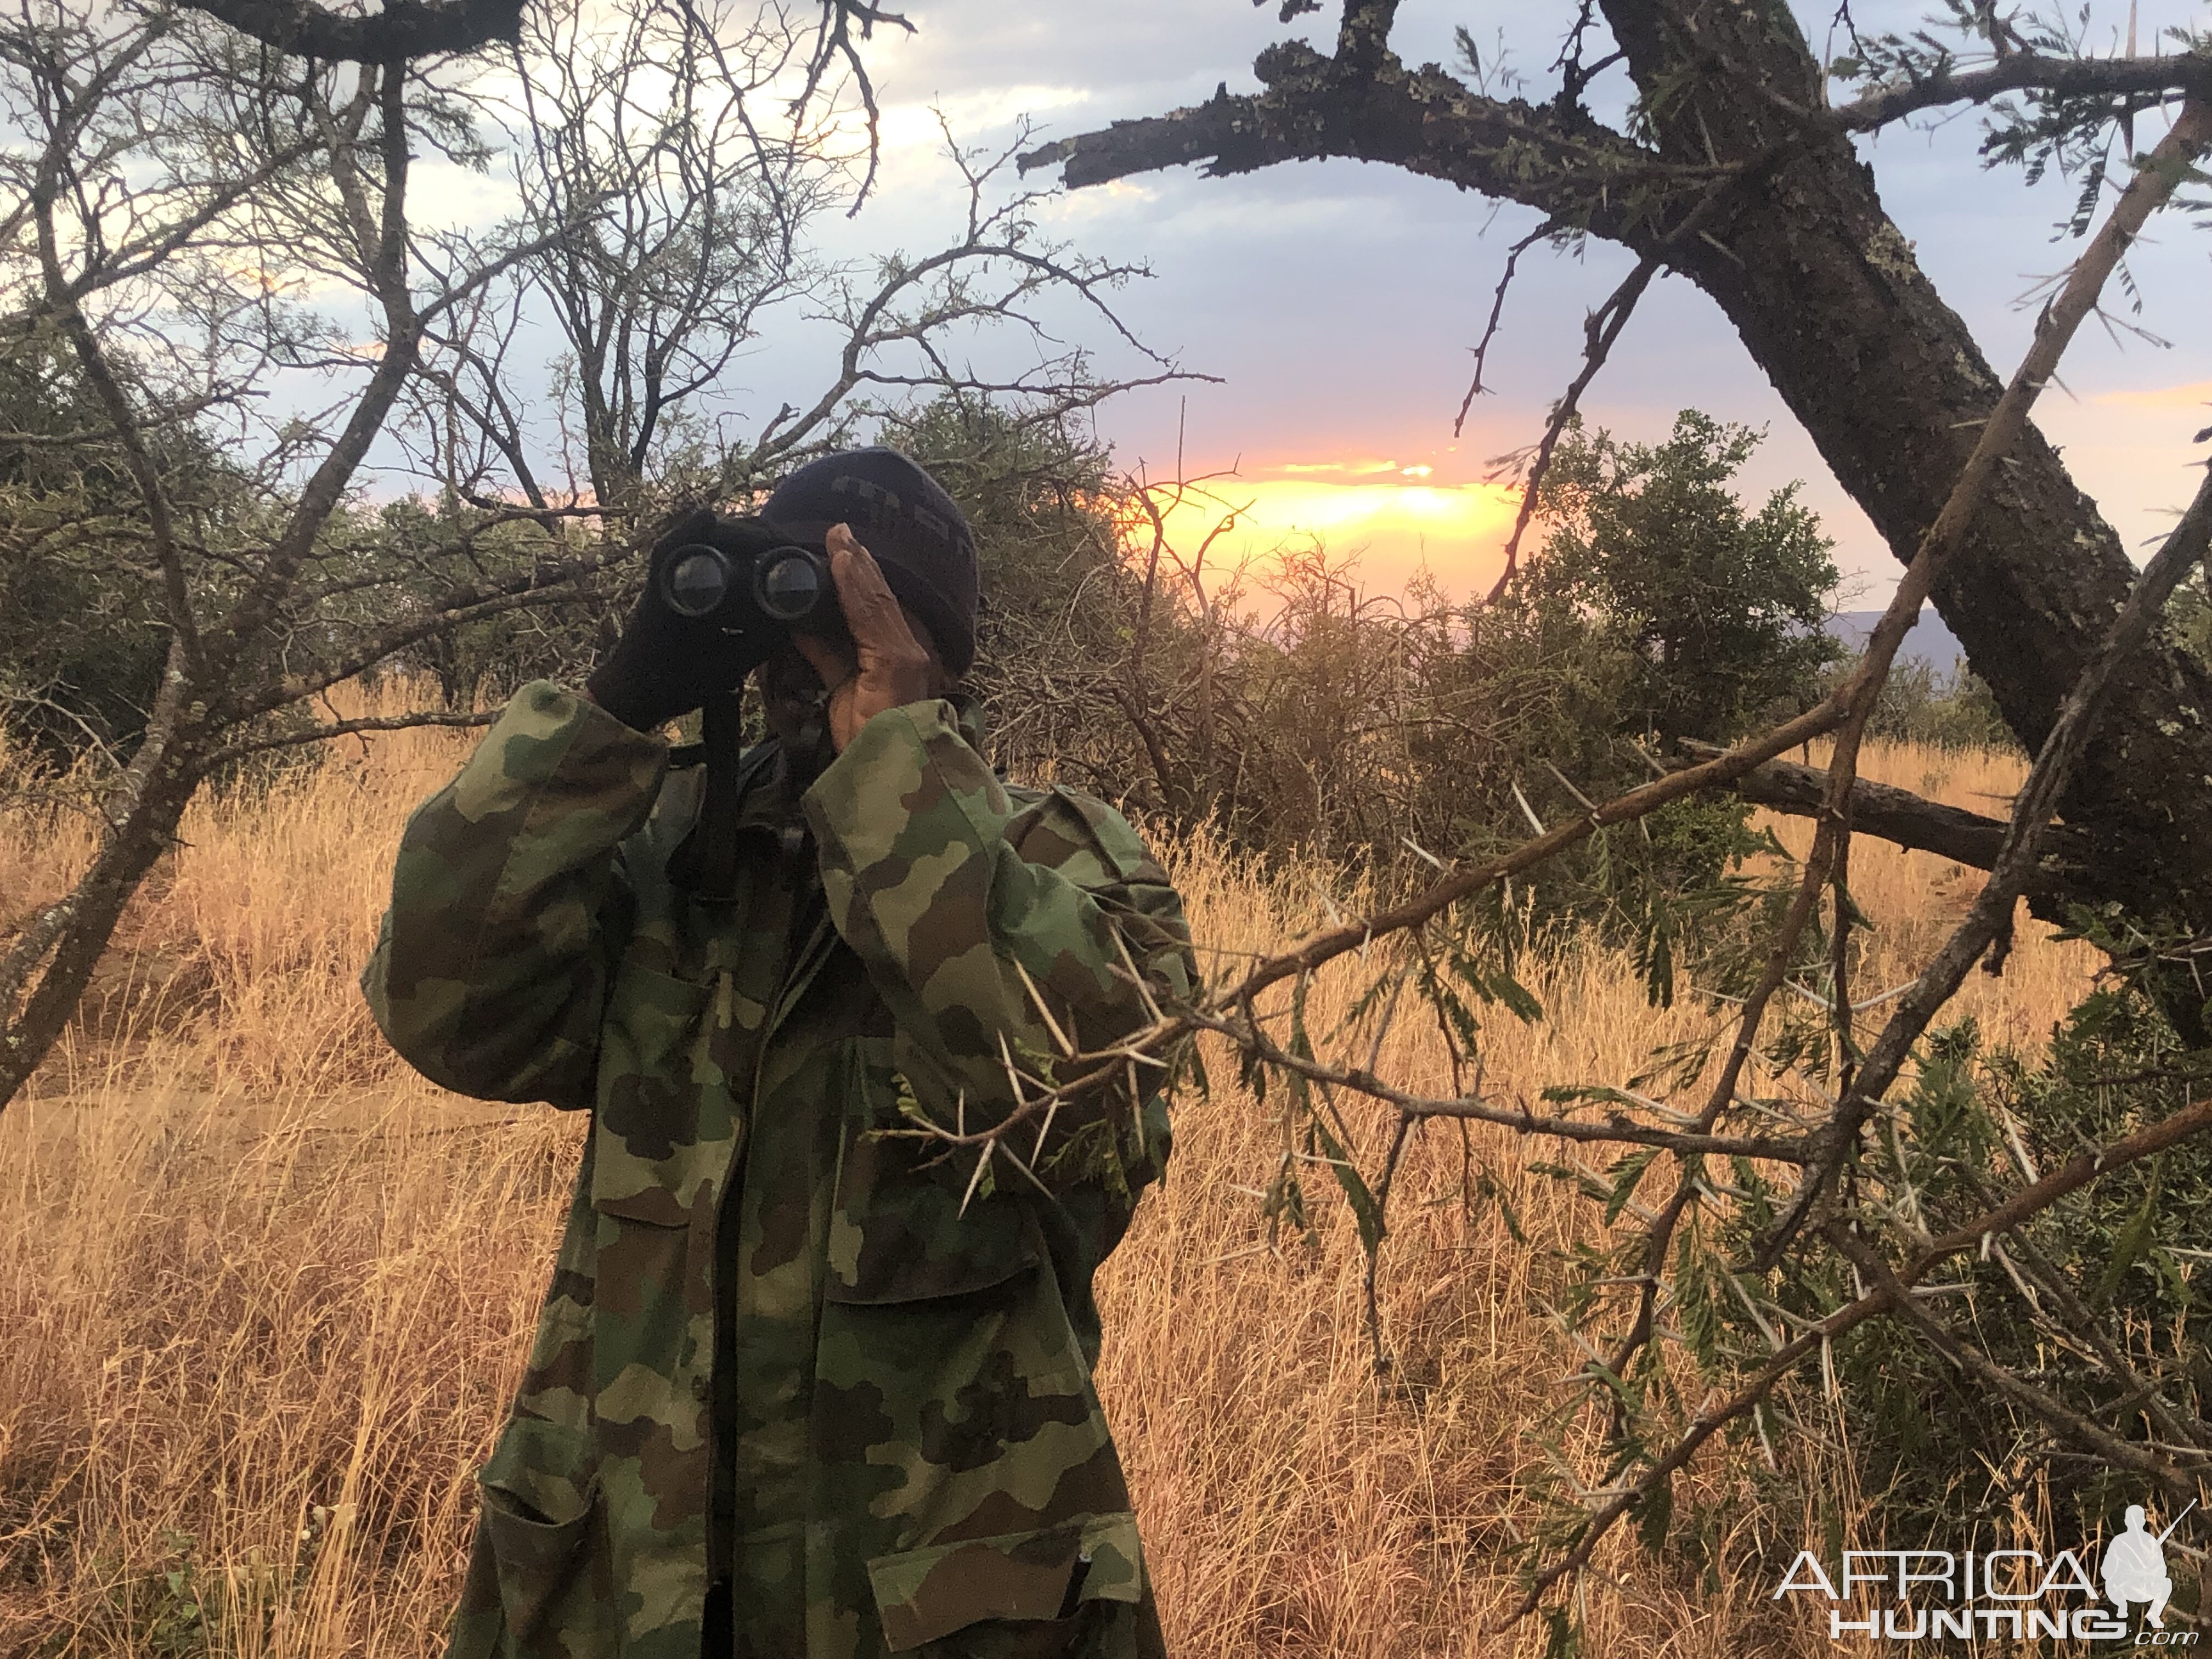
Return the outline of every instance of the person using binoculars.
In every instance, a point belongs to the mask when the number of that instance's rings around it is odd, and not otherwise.
[[[1113,1087],[1075,1089],[998,1142],[951,1150],[933,1128],[975,1136],[1042,1091],[1066,1054],[1110,1048],[1190,994],[1194,975],[1180,900],[1121,816],[1080,792],[1011,787],[982,759],[975,709],[957,690],[975,654],[978,570],[967,520],[933,478],[893,450],[832,454],[791,474],[754,517],[685,516],[654,547],[645,592],[616,646],[580,691],[541,680],[522,688],[456,778],[410,818],[364,991],[392,1046],[434,1082],[472,1097],[588,1109],[592,1121],[550,1290],[514,1407],[480,1477],[481,1513],[451,1644],[453,1654],[705,1659],[1159,1656],[1164,1651],[1128,1493],[1091,1382],[1102,1332],[1091,1280],[1170,1151],[1165,1103],[1131,1064]],[[756,679],[769,735],[742,745],[738,697]],[[661,727],[702,708],[705,743],[673,755]]]

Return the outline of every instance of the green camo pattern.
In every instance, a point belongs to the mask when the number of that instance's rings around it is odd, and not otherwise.
[[[481,1483],[482,1515],[451,1645],[453,1655],[697,1659],[710,1578],[731,1578],[731,1651],[756,1659],[1160,1655],[1159,1629],[1125,1481],[1091,1381],[1100,1333],[1090,1281],[1170,1150],[1164,1102],[1126,1081],[1063,1106],[1044,1145],[1026,1125],[1012,1138],[1036,1181],[997,1160],[969,1198],[974,1153],[948,1158],[910,1133],[915,1115],[975,1130],[1010,1109],[1006,1052],[1034,1072],[1056,1050],[1023,977],[1037,986],[1061,1031],[1087,1048],[1109,1043],[1150,1018],[1122,950],[1162,1004],[1188,998],[1194,975],[1180,901],[1125,820],[1080,793],[1011,790],[993,775],[952,702],[922,702],[877,715],[797,800],[770,766],[739,812],[744,860],[736,893],[708,900],[672,883],[666,866],[699,814],[700,771],[669,771],[667,746],[547,681],[524,687],[456,779],[411,817],[397,859],[392,905],[362,985],[389,1041],[426,1076],[465,1095],[590,1109],[593,1127],[524,1382]]]

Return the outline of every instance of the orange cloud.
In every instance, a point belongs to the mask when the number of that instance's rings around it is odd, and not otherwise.
[[[2164,388],[2112,392],[2097,395],[2092,401],[2100,404],[2161,410],[2190,408],[2212,404],[2212,380],[2203,380]]]
[[[1518,487],[1491,483],[1439,487],[1405,477],[1425,470],[1350,462],[1344,470],[1395,474],[1389,482],[1335,483],[1307,478],[1225,479],[1209,485],[1211,498],[1189,500],[1167,514],[1167,530],[1176,549],[1192,554],[1231,508],[1237,509],[1235,525],[1213,543],[1206,557],[1209,570],[1227,570],[1249,559],[1261,574],[1270,556],[1286,545],[1305,547],[1319,543],[1333,556],[1358,555],[1357,579],[1370,592],[1400,590],[1415,572],[1425,568],[1449,593],[1462,599],[1486,589],[1502,566],[1502,550],[1519,504]]]
[[[1363,477],[1396,472],[1401,470],[1394,459],[1363,459],[1352,461],[1286,462],[1260,471],[1286,475],[1308,475],[1333,474],[1343,477]]]

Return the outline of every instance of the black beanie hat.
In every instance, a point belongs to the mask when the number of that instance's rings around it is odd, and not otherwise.
[[[845,522],[880,565],[891,592],[927,624],[945,665],[956,678],[967,672],[974,659],[978,598],[977,565],[972,533],[963,514],[940,485],[919,465],[896,450],[880,446],[831,454],[800,467],[779,483],[762,509],[762,515],[787,532],[799,532]]]

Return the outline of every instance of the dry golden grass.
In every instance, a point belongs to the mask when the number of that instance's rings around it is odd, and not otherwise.
[[[241,1656],[430,1654],[458,1582],[472,1503],[471,1477],[504,1412],[548,1270],[580,1126],[550,1111],[481,1107],[431,1089],[382,1049],[356,992],[404,813],[454,767],[469,738],[417,732],[339,749],[299,787],[195,810],[182,847],[136,905],[87,1014],[0,1128],[0,1655],[209,1651]],[[1537,1651],[1537,1632],[1481,1633],[1513,1592],[1508,1548],[1534,1513],[1524,1487],[1542,1458],[1533,1440],[1575,1355],[1531,1304],[1541,1256],[1459,1204],[1460,1139],[1433,1127],[1407,1160],[1386,1249],[1382,1313],[1408,1388],[1378,1389],[1369,1364],[1357,1238],[1316,1171],[1320,1245],[1269,1249],[1253,1194],[1280,1152],[1280,1125],[1225,1082],[1233,1069],[1215,1054],[1213,1097],[1181,1103],[1176,1168],[1104,1275],[1109,1335],[1100,1384],[1124,1449],[1177,1655],[1446,1656]],[[1492,1028],[1486,1083],[1510,1097],[1559,1080],[1620,1081],[1708,1013],[1647,1008],[1628,963],[1584,940],[1528,964],[1550,1020]],[[1589,1651],[1596,1655],[1797,1652],[1756,1585],[1709,1587],[1622,1544],[1584,1589]],[[1862,842],[1854,887],[1879,927],[1866,982],[1901,981],[1972,896],[1971,872]],[[1199,935],[1219,951],[1259,951],[1317,918],[1310,880],[1262,887],[1200,846],[1178,860]],[[1966,996],[1987,1029],[2031,1046],[2081,991],[2094,961],[2027,926],[2002,981],[1977,979]],[[64,882],[85,853],[72,823],[0,815],[0,927]],[[2016,762],[1890,750],[1870,757],[1872,774],[1987,811],[2018,779]],[[1539,1248],[1588,1223],[1557,1183],[1528,1174],[1510,1134],[1474,1137]],[[1384,1071],[1440,1082],[1443,1061],[1434,1033],[1401,1018],[1383,1055]],[[1352,981],[1339,972],[1315,993],[1320,1025]]]

